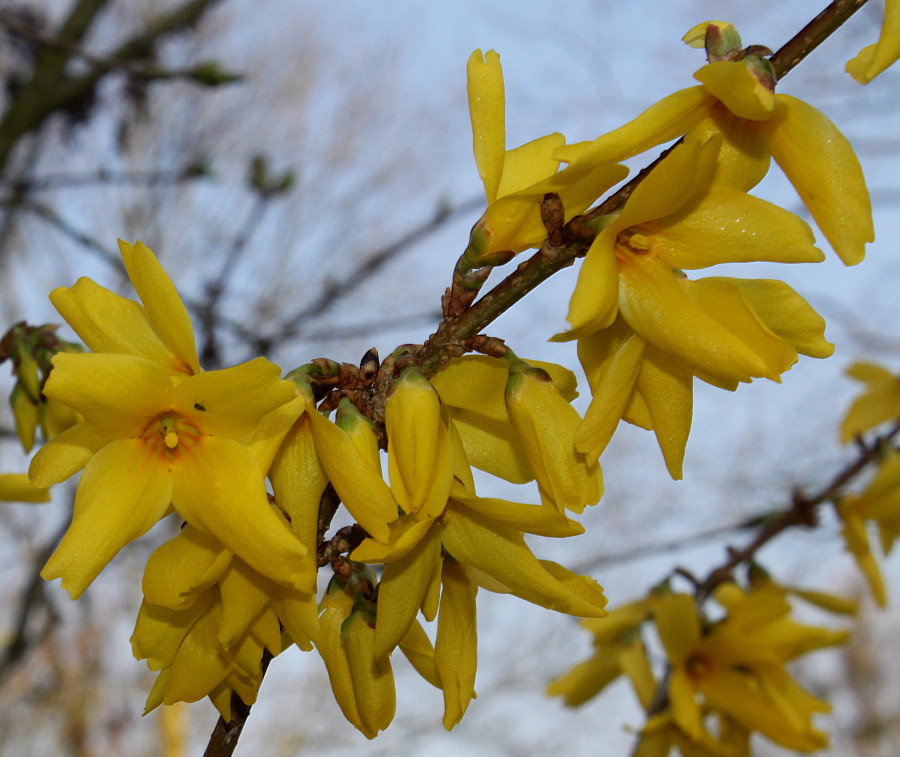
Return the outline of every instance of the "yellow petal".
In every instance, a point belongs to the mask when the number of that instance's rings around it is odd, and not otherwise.
[[[752,120],[765,120],[770,118],[775,107],[775,96],[773,91],[764,86],[744,61],[715,61],[704,66],[694,73],[694,78],[701,82],[709,93],[721,101],[736,116]]]
[[[461,720],[470,702],[475,696],[474,687],[477,663],[476,588],[466,577],[460,566],[449,562],[444,562],[442,581],[443,588],[438,619],[438,628],[435,647],[435,660],[444,694],[444,708],[443,727],[449,731]]]
[[[341,626],[348,616],[354,600],[344,592],[328,593],[322,602],[323,611],[319,619],[320,632],[316,647],[325,664],[334,696],[346,719],[362,732],[368,738],[374,738],[375,734],[368,732],[363,725],[356,702],[347,654],[341,636]]]
[[[185,379],[172,389],[172,402],[185,416],[195,419],[198,426],[206,433],[231,439],[241,439],[251,434],[265,415],[282,405],[295,399],[296,395],[292,382],[280,379],[280,367],[261,357],[227,369],[205,372]]]
[[[690,364],[675,356],[648,344],[637,380],[637,389],[645,401],[651,417],[654,431],[669,473],[674,480],[681,480],[685,449],[691,426],[693,401],[693,375]]]
[[[413,515],[407,515],[397,519],[390,525],[389,532],[390,536],[386,544],[371,538],[366,539],[351,553],[351,559],[357,562],[374,563],[387,563],[402,559],[425,537],[434,525],[434,520],[419,520]]]
[[[565,143],[565,137],[559,133],[554,133],[539,138],[506,152],[503,167],[502,177],[496,197],[503,197],[523,190],[535,183],[556,173],[560,164],[551,157],[553,151]]]
[[[715,101],[701,85],[676,92],[664,98],[646,110],[634,120],[615,130],[599,137],[592,142],[562,147],[556,151],[555,157],[563,162],[580,161],[619,162],[665,142],[678,138],[708,114]]]
[[[511,423],[500,423],[480,414],[462,410],[454,410],[450,413],[452,421],[462,440],[468,461],[474,467],[516,484],[526,483],[534,479],[524,449]]]
[[[530,551],[521,533],[510,528],[483,519],[472,511],[460,512],[450,507],[443,516],[442,541],[447,551],[458,561],[482,571],[507,587],[508,591],[521,598],[552,610],[582,617],[599,617],[605,614],[603,607],[585,599],[552,576]]]
[[[814,238],[810,227],[796,215],[763,200],[729,187],[713,185],[699,203],[689,205],[677,213],[651,225],[654,234],[653,251],[673,268],[688,270],[702,268],[721,263],[767,261],[788,263],[817,262],[824,260],[824,254],[813,245]]]
[[[654,618],[659,636],[669,659],[674,664],[680,664],[698,642],[701,636],[700,624],[693,598],[685,594],[677,594],[668,592],[658,597],[654,604]]]
[[[523,532],[550,537],[565,537],[578,535],[584,532],[584,526],[568,518],[554,507],[547,507],[540,505],[530,505],[493,498],[484,498],[471,495],[463,495],[457,490],[453,496],[455,504],[470,509],[486,518]]]
[[[310,586],[310,565],[306,558],[307,550],[282,516],[269,504],[262,475],[248,450],[233,440],[202,436],[188,454],[181,456],[172,467],[172,503],[181,516],[196,528],[214,536],[226,547],[256,570],[277,583],[302,590]]]
[[[616,655],[608,648],[604,647],[596,652],[591,658],[575,666],[564,675],[553,680],[546,689],[547,696],[562,696],[566,705],[570,707],[577,707],[595,696],[621,675],[622,671]]]
[[[343,502],[352,515],[376,540],[387,543],[390,534],[388,524],[398,517],[397,504],[389,488],[381,476],[380,470],[376,471],[354,443],[350,436],[316,410],[308,413],[312,426],[317,452],[323,467]]]
[[[404,557],[386,565],[379,585],[373,654],[378,658],[391,653],[408,632],[421,606],[434,572],[440,570],[441,558],[441,546],[437,529],[433,529]]]
[[[684,286],[690,298],[711,317],[719,321],[752,352],[764,361],[765,368],[761,375],[772,380],[779,380],[779,376],[797,362],[797,352],[792,346],[774,334],[748,305],[738,288],[728,278],[708,278],[690,282],[685,281]]]
[[[468,95],[473,134],[473,147],[476,164],[484,185],[488,203],[492,203],[496,198],[503,172],[505,149],[505,99],[503,78],[499,55],[491,49],[483,56],[481,50],[475,50],[470,57],[467,66]]]
[[[618,268],[615,252],[615,243],[617,231],[613,228],[605,230],[594,240],[581,267],[566,318],[571,327],[569,332],[554,337],[554,342],[587,336],[608,327],[613,321],[618,311]]]
[[[174,372],[184,372],[185,366],[162,341],[154,329],[143,307],[132,300],[124,298],[97,284],[89,278],[83,277],[71,288],[60,287],[51,292],[50,299],[54,306],[91,351],[99,353],[107,352],[134,355],[157,363]]]
[[[581,419],[578,413],[561,395],[545,373],[529,368],[519,369],[520,364],[511,372],[507,385],[506,400],[509,414],[518,435],[543,499],[559,509],[567,508],[581,513],[585,506],[596,504],[602,493],[602,476],[594,458],[586,457],[575,449],[574,438]]]
[[[303,651],[310,651],[319,638],[319,620],[315,594],[296,591],[278,587],[272,595],[271,600],[280,621],[295,644]]]
[[[170,400],[172,383],[167,371],[159,365],[138,357],[116,354],[76,354],[58,353],[53,359],[53,368],[44,390],[47,396],[62,402],[80,413],[88,424],[101,435],[113,438],[127,438],[139,436],[143,432],[148,420],[167,408]]]
[[[216,639],[223,648],[228,650],[247,634],[249,629],[259,617],[268,604],[272,585],[259,574],[250,568],[242,560],[234,559],[218,584],[221,599],[222,613],[221,620],[216,630]]]
[[[878,42],[865,48],[853,59],[846,64],[846,71],[852,75],[855,80],[862,84],[868,83],[895,62],[900,56],[900,4],[892,0],[887,0],[885,4],[883,24]]]
[[[875,240],[869,197],[861,167],[848,141],[826,116],[801,100],[785,95],[778,95],[774,117],[760,126],[771,153],[791,182],[832,247],[846,265],[855,265],[865,257],[865,244]]]
[[[419,622],[414,620],[408,631],[399,644],[399,648],[420,675],[429,683],[437,688],[441,688],[441,683],[435,660],[435,651],[430,640]]]
[[[165,705],[179,701],[191,702],[198,701],[207,695],[224,680],[231,670],[231,665],[221,653],[216,643],[215,636],[217,614],[214,608],[196,621],[188,631],[173,661],[171,676],[164,699]]]
[[[693,301],[668,266],[661,261],[648,256],[629,255],[621,264],[620,283],[620,307],[624,318],[639,335],[663,350],[673,352],[694,365],[720,378],[743,381],[767,374],[765,362],[737,337],[729,331],[723,323],[706,312]],[[732,307],[736,315],[740,315],[740,306]]]
[[[124,546],[150,530],[166,514],[172,494],[172,479],[157,458],[148,452],[142,441],[129,439],[111,442],[93,456],[83,472],[76,494],[72,522],[60,544],[40,573],[44,580],[62,578],[62,586],[76,600],[106,565]]]
[[[824,339],[825,321],[807,302],[788,285],[778,280],[728,278],[728,282],[739,289],[743,298],[771,331],[794,348],[799,353],[817,358],[828,358],[834,353],[834,346]],[[713,278],[705,280],[719,280]]]
[[[316,452],[310,418],[305,413],[289,432],[273,461],[269,474],[278,506],[289,516],[292,528],[298,535],[312,558],[317,547],[318,516],[321,497],[328,483],[328,479]]]
[[[0,501],[42,503],[50,501],[50,494],[48,489],[35,486],[31,483],[27,474],[21,473],[6,473],[0,475]]]
[[[444,510],[453,480],[453,459],[449,436],[439,396],[427,379],[415,368],[404,370],[385,404],[385,424],[388,440],[388,468],[391,487],[399,506],[407,513],[418,513],[423,518],[436,517]]]
[[[143,602],[138,613],[135,628],[131,640],[133,654],[138,659],[146,659],[150,670],[161,670],[171,665],[186,634],[199,618],[210,611],[216,601],[216,592],[206,592],[192,605],[184,610],[177,611]]]
[[[585,163],[571,166],[511,195],[499,198],[488,207],[483,220],[484,228],[488,235],[490,251],[509,250],[516,252],[541,245],[547,234],[540,212],[540,203],[548,192],[559,194],[564,210],[563,220],[567,222],[582,212],[608,189],[626,177],[627,169],[617,164],[603,163]]]
[[[108,441],[87,424],[82,422],[61,433],[52,439],[37,452],[29,467],[29,478],[32,484],[41,487],[45,487],[62,482],[81,470],[95,453],[105,445]]]
[[[146,602],[176,610],[185,608],[194,603],[199,595],[218,581],[231,563],[232,553],[224,548],[215,538],[198,530],[187,524],[177,536],[164,543],[151,554],[146,565],[142,582],[142,588]]]
[[[187,311],[171,280],[162,268],[152,251],[138,240],[133,246],[119,239],[119,248],[130,279],[145,308],[150,321],[162,341],[183,364],[185,373],[200,373],[193,331]]]
[[[645,345],[645,341],[633,333],[621,345],[600,383],[593,387],[594,396],[582,422],[574,438],[575,447],[590,459],[597,459],[605,449],[613,435],[623,414],[640,371]]]
[[[389,657],[376,658],[374,654],[375,629],[370,626],[362,612],[354,611],[341,626],[341,638],[347,656],[355,699],[365,734],[373,734],[370,738],[388,726],[394,717],[396,705],[394,680]]]

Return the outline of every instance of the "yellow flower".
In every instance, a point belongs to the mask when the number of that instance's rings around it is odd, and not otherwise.
[[[596,696],[621,675],[625,674],[629,679],[642,706],[649,709],[657,686],[640,633],[641,624],[649,618],[650,603],[646,600],[639,600],[611,610],[606,617],[584,620],[580,624],[593,634],[593,655],[550,683],[546,692],[548,696],[563,696],[566,706],[577,707]]]
[[[430,379],[450,417],[453,427],[461,439],[467,461],[474,467],[514,483],[527,483],[536,477],[530,465],[524,442],[512,421],[507,407],[505,395],[509,374],[509,365],[507,360],[479,355],[468,355],[452,360]],[[570,402],[578,396],[575,374],[560,365],[527,359],[527,364],[545,371],[551,376],[554,386],[566,401]]]
[[[843,524],[842,533],[846,549],[852,554],[868,583],[877,604],[883,608],[887,603],[887,595],[883,579],[871,547],[866,521],[872,521],[877,525],[882,551],[888,555],[900,533],[900,453],[894,452],[882,462],[875,476],[862,494],[845,496],[836,504],[836,511]]]
[[[694,376],[725,389],[734,390],[739,382],[711,369],[711,362],[691,359],[692,350],[669,351],[632,329],[620,312],[611,327],[578,339],[578,354],[591,388],[593,398],[575,438],[575,446],[590,457],[600,455],[612,437],[620,419],[654,432],[670,475],[675,479],[681,479],[685,449],[691,426]],[[780,354],[794,362],[798,353],[818,358],[830,357],[834,348],[824,337],[825,321],[788,285],[776,280],[749,280],[712,277],[695,281],[679,280],[679,284],[693,301],[699,304],[749,354]],[[730,303],[723,302],[722,293],[729,297]]]
[[[472,123],[475,160],[485,188],[488,209],[473,230],[469,248],[466,253],[472,267],[505,262],[514,253],[540,245],[547,234],[541,219],[539,205],[545,194],[551,192],[559,194],[564,206],[567,221],[584,210],[610,187],[626,176],[628,170],[615,164],[594,162],[574,165],[560,173],[552,152],[564,144],[564,135],[556,133],[545,136],[508,152],[505,147],[505,105],[503,77],[498,53],[490,50],[486,54],[476,49],[470,58],[467,67],[469,103]]]
[[[848,265],[859,263],[865,255],[865,244],[874,240],[871,207],[861,167],[848,141],[828,118],[811,106],[789,95],[775,94],[760,82],[760,59],[752,55],[740,60],[715,61],[699,69],[695,76],[703,85],[675,92],[654,105],[631,122],[590,142],[557,148],[555,157],[565,162],[617,162],[692,132],[705,138],[715,134],[724,137],[718,157],[714,180],[745,191],[756,185],[766,173],[772,156],[787,176],[838,256]]]
[[[588,457],[574,448],[574,437],[582,419],[578,413],[561,394],[546,371],[531,366],[521,360],[511,360],[506,391],[506,404],[510,419],[522,445],[531,470],[537,481],[543,502],[561,510],[567,508],[580,513],[586,506],[596,504],[602,495],[602,475],[596,459]]]
[[[320,633],[317,647],[325,663],[334,695],[346,718],[368,738],[372,739],[382,730],[388,727],[395,713],[396,699],[393,674],[389,657],[374,654],[374,619],[371,601],[355,595],[354,591],[340,579],[335,576],[321,602]]]
[[[880,366],[869,363],[860,362],[852,365],[846,372],[849,376],[866,384],[866,391],[855,399],[843,421],[841,429],[841,442],[846,443],[861,434],[883,423],[900,419],[900,377]]]
[[[768,586],[745,593],[734,584],[724,584],[716,591],[716,600],[728,610],[726,617],[714,624],[705,624],[697,611],[693,597],[669,593],[657,598],[654,604],[655,623],[672,669],[668,686],[670,710],[677,726],[694,740],[702,738],[704,709],[696,698],[701,694],[705,708],[729,717],[747,731],[757,731],[786,748],[807,752],[823,748],[827,743],[826,735],[812,727],[812,713],[830,711],[827,703],[812,696],[795,682],[784,667],[785,662],[811,650],[846,642],[848,633],[798,624],[789,618],[790,608],[781,591]]]
[[[307,549],[269,506],[262,473],[251,451],[239,441],[253,432],[262,417],[295,396],[291,383],[280,380],[278,367],[262,358],[232,368],[174,379],[167,369],[144,358],[119,354],[58,354],[44,393],[78,411],[85,420],[52,440],[33,458],[29,474],[39,487],[58,483],[84,468],[77,491],[72,524],[41,574],[48,580],[59,577],[74,599],[78,597],[121,547],[148,531],[172,506],[189,523],[216,538],[261,573],[284,585],[303,589],[310,580],[303,560]]]
[[[885,0],[885,6],[883,23],[878,42],[863,48],[857,56],[846,64],[845,70],[858,82],[862,84],[867,84],[882,72],[892,65],[900,56],[900,3],[895,0]]]
[[[747,346],[738,344],[707,311],[718,307],[691,295],[682,271],[709,267],[716,264],[758,261],[787,262],[817,262],[823,259],[806,224],[795,215],[734,188],[713,182],[718,139],[690,139],[678,147],[636,188],[619,215],[594,239],[582,267],[567,317],[572,329],[559,338],[572,339],[609,327],[618,312],[638,331],[663,349],[689,355],[697,363],[725,378],[743,379],[783,371],[784,358],[762,343],[763,354],[753,356]],[[744,320],[737,312],[721,317],[725,323],[736,316],[739,324]]]
[[[15,473],[0,473],[0,501],[13,502],[19,502],[42,503],[50,501],[50,494],[48,488],[37,487],[31,484],[27,474]]]

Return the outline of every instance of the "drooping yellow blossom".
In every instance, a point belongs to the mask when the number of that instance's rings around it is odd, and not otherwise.
[[[746,730],[758,732],[786,748],[807,752],[823,748],[827,743],[827,736],[812,726],[811,718],[814,713],[830,711],[828,703],[812,696],[798,685],[783,666],[785,662],[815,649],[843,643],[849,638],[846,632],[802,625],[789,618],[790,606],[780,591],[766,586],[745,592],[734,584],[723,584],[716,592],[716,599],[727,611],[726,617],[710,625],[698,614],[693,596],[668,593],[655,599],[654,619],[671,668],[668,686],[669,708],[678,727],[695,740],[702,737],[704,709],[724,714]]]
[[[35,486],[30,482],[27,474],[19,473],[0,473],[0,501],[13,502],[43,503],[50,501],[49,489]]]
[[[734,390],[739,381],[725,379],[682,354],[662,349],[632,329],[620,313],[610,327],[578,340],[578,354],[591,388],[593,398],[575,438],[575,446],[592,456],[599,456],[611,439],[620,419],[654,432],[671,477],[681,479],[685,448],[691,427],[694,376],[725,389]],[[749,350],[758,350],[761,345],[776,345],[780,353],[825,358],[831,355],[834,348],[824,337],[825,321],[791,287],[777,280],[747,280],[716,277],[692,282],[681,279],[680,284],[689,294],[695,285],[699,294],[722,292],[731,293],[736,310],[716,309],[716,300],[710,299],[705,309],[731,333],[741,338]],[[743,320],[724,318],[729,312],[744,316]],[[754,333],[764,335],[764,341],[752,338]]]
[[[708,312],[727,302],[709,303],[710,296],[694,295],[682,271],[709,267],[715,264],[760,261],[797,263],[822,261],[823,253],[813,246],[813,234],[802,220],[785,210],[733,188],[713,182],[718,139],[691,139],[678,146],[637,186],[620,213],[594,240],[583,263],[567,316],[572,329],[560,338],[579,338],[610,326],[619,311],[633,328],[666,351],[679,353],[723,378],[740,380],[782,372],[785,358],[748,329],[738,312],[723,315],[721,322],[735,320],[744,333],[740,343]]]
[[[343,581],[335,576],[321,602],[320,633],[317,648],[326,666],[334,695],[346,718],[368,738],[372,739],[389,725],[395,713],[396,699],[392,669],[389,657],[374,655],[374,612],[371,602],[362,597]]]
[[[232,690],[247,704],[253,704],[262,676],[261,665],[265,648],[275,657],[291,642],[308,651],[318,634],[317,608],[314,594],[281,586],[255,571],[212,537],[187,525],[177,536],[157,549],[148,560],[143,579],[144,599],[131,642],[136,658],[147,659],[149,668],[160,673],[148,698],[146,710],[180,701],[191,702],[208,695],[225,719],[230,720]],[[282,626],[288,633],[287,639],[281,632]]]
[[[900,377],[884,368],[875,364],[859,362],[852,365],[847,371],[847,375],[866,384],[866,391],[855,399],[842,423],[840,435],[842,443],[846,443],[861,434],[883,423],[900,420]]]
[[[476,49],[470,58],[467,67],[469,104],[472,123],[475,160],[484,185],[488,208],[474,229],[466,255],[472,267],[505,262],[509,254],[540,245],[547,234],[540,215],[539,204],[547,192],[557,193],[562,200],[567,221],[584,210],[610,187],[625,177],[627,169],[616,164],[595,162],[580,163],[558,173],[558,162],[552,158],[553,151],[565,143],[564,135],[557,133],[547,135],[513,150],[505,150],[505,101],[503,77],[498,54],[492,50],[484,54]]]
[[[756,185],[767,172],[771,157],[775,159],[793,185],[832,247],[845,264],[852,265],[863,260],[866,244],[874,240],[871,206],[861,167],[848,141],[827,117],[813,107],[793,97],[773,92],[774,79],[765,73],[767,62],[753,54],[738,60],[712,61],[694,74],[703,85],[682,90],[664,98],[629,123],[592,141],[558,148],[553,156],[565,162],[616,162],[692,132],[703,135],[717,134],[723,137],[715,174],[716,181],[745,191]]]
[[[474,467],[514,483],[526,483],[535,479],[523,440],[513,424],[506,402],[506,386],[509,379],[509,364],[505,359],[476,355],[469,355],[452,360],[430,379],[438,393],[461,440],[467,461]],[[577,380],[572,372],[560,365],[527,359],[529,365],[547,372],[553,380],[553,385],[568,403],[577,397]]]
[[[885,0],[883,24],[878,42],[863,48],[855,58],[847,62],[845,69],[856,81],[866,85],[900,58],[900,3],[895,0]]]
[[[602,495],[602,475],[596,458],[589,458],[575,448],[574,439],[582,418],[561,394],[546,371],[530,366],[522,360],[511,360],[505,396],[510,419],[524,450],[530,468],[537,482],[543,502],[561,510],[567,508],[580,513],[586,506],[596,504]]]
[[[837,512],[843,524],[843,535],[846,548],[853,556],[867,581],[878,605],[884,607],[887,603],[887,595],[883,579],[870,544],[867,521],[874,522],[878,530],[881,549],[885,555],[889,554],[895,541],[900,535],[900,453],[893,452],[880,465],[877,473],[862,494],[844,496],[836,505]]]

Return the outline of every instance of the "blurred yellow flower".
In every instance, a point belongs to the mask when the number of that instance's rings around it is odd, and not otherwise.
[[[870,363],[858,362],[850,366],[847,371],[847,375],[866,384],[866,391],[854,400],[842,423],[840,434],[841,442],[847,443],[857,436],[889,421],[900,421],[900,377],[881,366]]]

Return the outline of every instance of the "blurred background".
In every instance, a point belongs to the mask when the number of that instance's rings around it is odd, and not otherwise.
[[[680,43],[682,33],[712,16],[735,23],[746,43],[780,47],[826,4],[783,0],[635,2],[462,0],[316,3],[306,0],[2,0],[0,12],[0,331],[23,319],[34,325],[60,322],[46,294],[85,275],[130,297],[115,238],[140,239],[154,249],[189,305],[206,369],[267,355],[287,371],[318,356],[356,363],[371,346],[386,355],[398,344],[423,342],[439,321],[440,297],[484,202],[472,155],[464,65],[473,48],[497,49],[505,68],[508,147],[560,130],[572,143],[608,132],[672,91],[691,85],[703,54]],[[534,539],[535,552],[595,576],[615,606],[645,592],[678,565],[702,574],[749,536],[728,529],[750,516],[788,502],[793,488],[819,488],[853,455],[837,443],[837,424],[858,387],[842,375],[849,363],[862,358],[900,368],[897,231],[900,227],[900,69],[862,88],[843,73],[843,63],[878,36],[883,3],[873,1],[787,78],[778,90],[808,100],[835,121],[858,150],[875,206],[878,240],[861,266],[847,270],[833,254],[816,266],[743,265],[737,275],[786,279],[826,317],[837,354],[826,362],[803,358],[779,385],[761,380],[732,394],[698,383],[684,481],[670,481],[652,435],[623,426],[602,459],[608,493],[583,519],[588,534],[559,543]],[[0,755],[200,755],[217,716],[206,701],[140,716],[152,676],[129,652],[143,563],[175,526],[165,523],[123,552],[77,603],[35,576],[70,515],[72,489],[61,486],[49,505],[0,504]],[[479,593],[479,696],[453,734],[441,730],[441,696],[397,660],[398,714],[389,731],[370,743],[341,718],[319,658],[290,649],[272,664],[237,754],[297,755],[462,754],[472,755],[627,754],[642,716],[623,683],[575,711],[542,696],[548,681],[588,655],[591,640],[574,622],[509,597]],[[900,616],[872,608],[827,510],[821,528],[784,537],[761,553],[761,562],[785,582],[859,596],[863,606],[852,647],[819,653],[801,667],[800,681],[836,707],[818,722],[832,733],[832,755],[887,757],[900,738],[900,661],[883,650],[896,641]],[[489,328],[519,354],[578,367],[573,345],[545,342],[562,329],[578,265],[559,274]],[[6,403],[0,409],[0,472],[24,471],[27,467]],[[755,192],[805,217],[805,210],[777,167]],[[533,487],[495,487],[496,495],[535,503]],[[896,559],[886,567],[896,601],[900,577]],[[0,390],[7,396],[13,381],[3,369]],[[758,755],[787,754],[760,742]]]

